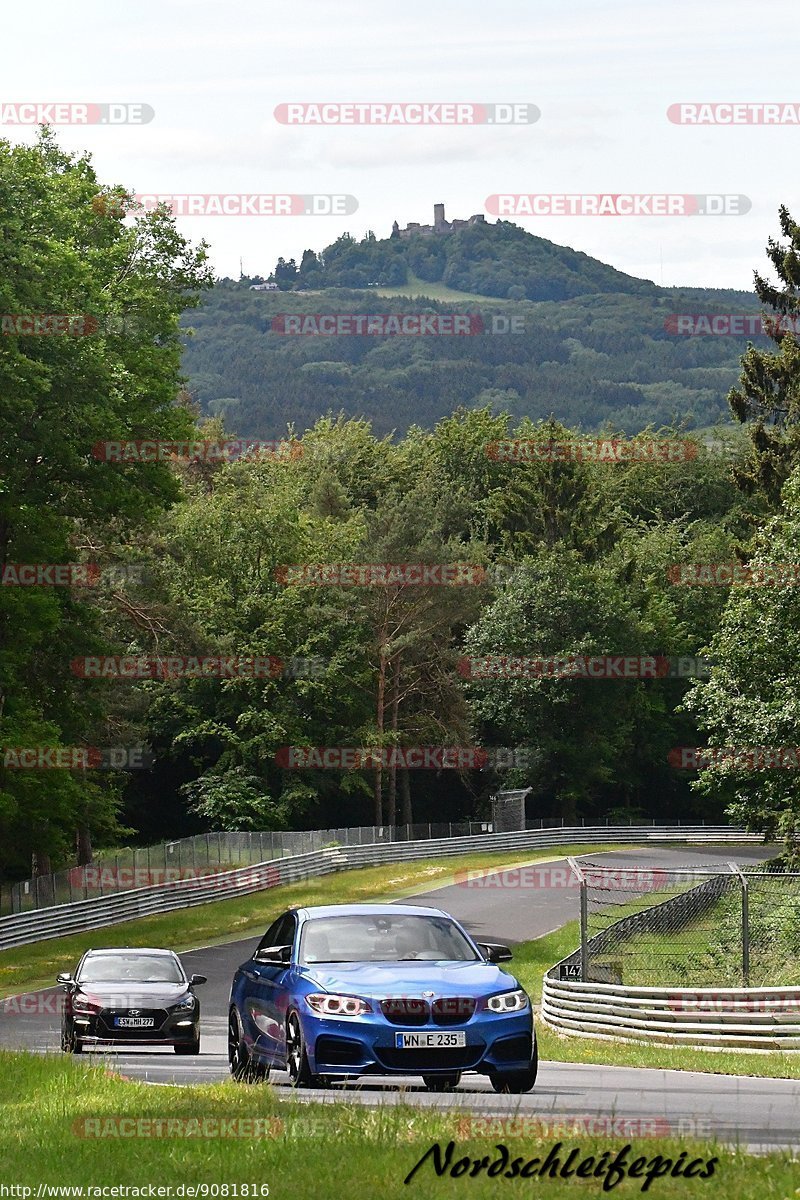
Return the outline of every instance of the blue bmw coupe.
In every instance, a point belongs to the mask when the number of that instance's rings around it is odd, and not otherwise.
[[[238,968],[232,986],[229,1010],[229,1062],[234,1078],[251,1081],[267,1078],[271,1067],[287,1070],[293,1086],[319,1086],[369,1075],[421,1076],[428,1090],[443,1091],[456,1087],[464,1070],[485,1074],[497,1092],[523,1093],[532,1089],[537,1076],[538,1054],[530,999],[515,979],[496,964],[512,959],[506,946],[475,942],[453,917],[435,908],[387,904],[315,906],[286,912],[269,928],[250,960]]]

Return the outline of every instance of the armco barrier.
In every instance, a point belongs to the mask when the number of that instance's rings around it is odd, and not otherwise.
[[[663,1046],[685,1046],[713,1050],[732,1048],[762,1051],[800,1049],[800,988],[699,988],[637,987],[608,984],[561,981],[548,972],[543,989],[541,1015],[548,1025],[559,1032],[587,1037]]]
[[[0,950],[23,945],[222,899],[250,894],[283,884],[353,868],[486,851],[515,851],[573,844],[720,843],[761,842],[760,836],[725,826],[672,827],[604,826],[563,828],[547,830],[336,847],[275,860],[222,873],[123,892],[115,895],[41,909],[0,919]]]
[[[766,987],[754,988],[637,986],[562,978],[563,970],[580,969],[581,951],[577,949],[545,973],[540,1013],[546,1024],[561,1033],[659,1046],[686,1046],[711,1050],[734,1048],[762,1051],[800,1049],[800,987]],[[622,919],[588,940],[591,953],[608,953],[627,937],[671,927],[677,913],[690,920],[724,892],[732,877],[719,875],[669,900]]]

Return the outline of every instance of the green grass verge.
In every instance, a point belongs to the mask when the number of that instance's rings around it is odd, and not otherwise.
[[[502,855],[494,852],[347,871],[265,891],[246,897],[216,902],[0,952],[0,997],[52,985],[58,972],[72,968],[86,948],[117,945],[158,945],[181,951],[257,935],[288,905],[354,902],[410,895],[453,882],[457,871],[486,867],[504,868],[525,863],[544,862],[598,850],[596,846],[550,847],[538,855]],[[707,1052],[677,1047],[658,1048],[561,1035],[539,1023],[540,1053],[545,1060],[591,1064],[657,1068],[781,1078],[800,1078],[800,1053],[755,1054],[744,1051]],[[516,946],[510,970],[519,978],[537,1004],[541,1000],[542,976],[549,967],[575,949],[579,942],[578,922],[571,922],[555,932]],[[631,848],[620,844],[602,848],[606,851]]]
[[[698,919],[668,934],[648,934],[627,940],[616,955],[623,963],[623,979],[626,984],[656,985],[665,978],[683,987],[743,987],[742,946],[742,905],[740,889],[736,885]],[[749,918],[750,940],[749,987],[796,987],[800,982],[800,879],[775,876],[770,878],[751,878],[749,882]]]
[[[345,871],[275,888],[245,897],[225,900],[121,923],[101,929],[0,951],[0,997],[52,985],[58,972],[73,968],[85,949],[112,946],[159,946],[180,951],[223,943],[262,933],[281,911],[290,906],[366,901],[423,891],[452,882],[456,871],[484,867],[506,867],[523,863],[544,862],[597,850],[597,846],[552,846],[538,854],[529,851],[503,854],[497,851]],[[602,848],[606,851],[627,848],[623,843]]]
[[[654,1047],[559,1034],[539,1021],[538,1028],[540,1055],[544,1060],[615,1066],[643,1067],[776,1078],[800,1079],[800,1052],[778,1052],[754,1053],[741,1050],[704,1051],[685,1047]],[[543,975],[549,967],[576,949],[580,940],[578,921],[566,925],[552,934],[515,946],[511,969],[538,1005],[541,999]]]
[[[174,1189],[218,1185],[217,1195],[261,1198],[267,1185],[270,1200],[324,1200],[335,1195],[395,1197],[495,1196],[506,1193],[504,1177],[487,1178],[486,1173],[436,1176],[429,1158],[406,1187],[404,1180],[434,1143],[455,1142],[451,1164],[464,1157],[499,1162],[498,1142],[507,1145],[510,1159],[543,1159],[561,1141],[560,1167],[573,1148],[579,1150],[572,1164],[591,1154],[597,1163],[606,1151],[606,1163],[628,1144],[627,1162],[641,1156],[646,1161],[638,1170],[647,1172],[657,1155],[683,1167],[694,1159],[704,1160],[694,1169],[703,1170],[710,1159],[717,1159],[710,1180],[667,1176],[655,1180],[649,1195],[671,1198],[714,1194],[745,1200],[781,1200],[795,1194],[799,1171],[786,1152],[757,1158],[707,1143],[640,1137],[597,1137],[527,1125],[509,1110],[514,1135],[487,1129],[485,1116],[470,1127],[468,1115],[401,1105],[374,1109],[335,1101],[322,1105],[280,1100],[269,1085],[238,1085],[232,1082],[186,1089],[150,1087],[110,1076],[103,1069],[60,1057],[0,1053],[0,1157],[3,1183],[30,1188],[35,1198],[38,1185],[145,1188],[151,1185]],[[602,1195],[600,1179],[537,1178],[536,1174],[513,1187],[515,1196],[538,1185],[552,1197]],[[617,1197],[641,1195],[646,1178],[641,1175],[612,1188]],[[226,1125],[227,1136],[219,1137],[220,1121],[244,1123]],[[547,1120],[541,1109],[533,1120]],[[148,1128],[152,1136],[134,1136]]]

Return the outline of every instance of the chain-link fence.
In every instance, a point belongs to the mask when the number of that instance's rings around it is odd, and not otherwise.
[[[493,831],[491,822],[429,823],[396,827],[386,826],[345,827],[333,829],[295,832],[289,831],[213,832],[152,846],[98,852],[92,863],[14,883],[0,883],[0,916],[8,915],[160,884],[176,880],[196,878],[293,855],[308,853],[337,845],[354,846],[385,842],[464,836]]]
[[[97,851],[91,865],[71,867],[54,874],[43,875],[19,882],[0,882],[0,917],[183,879],[195,878],[288,856],[316,851],[329,847],[467,836],[496,831],[492,821],[473,821],[429,822],[410,825],[343,827],[324,830],[292,831],[211,832],[148,847]],[[527,830],[547,829],[587,824],[584,820],[567,822],[561,817],[525,821]],[[656,821],[636,820],[630,821],[589,821],[592,826],[642,828],[656,825]]]
[[[580,968],[575,964],[574,975],[588,981],[633,986],[720,987],[800,986],[800,874],[739,868],[734,864],[675,869],[610,867],[583,861],[573,867],[580,880],[581,943]]]

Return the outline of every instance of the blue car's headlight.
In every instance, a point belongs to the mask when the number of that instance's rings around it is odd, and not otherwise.
[[[188,992],[177,1004],[173,1006],[173,1011],[193,1011],[197,1002],[195,996]]]
[[[372,1011],[370,1004],[366,1001],[358,997],[343,995],[319,993],[315,993],[305,996],[306,1002],[315,1013],[322,1016],[359,1016]]]
[[[521,1011],[528,1007],[529,1000],[525,990],[519,989],[488,997],[486,1001],[486,1007],[491,1011],[499,1013],[508,1013]]]

